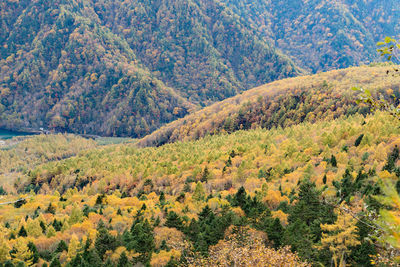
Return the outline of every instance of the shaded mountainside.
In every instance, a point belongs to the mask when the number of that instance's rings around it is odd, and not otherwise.
[[[178,0],[168,1],[163,0],[115,1],[108,0],[48,1],[14,1],[1,1],[0,25],[3,30],[0,34],[0,127],[11,129],[45,128],[76,133],[141,137],[154,131],[164,124],[184,116],[197,108],[231,97],[248,89],[279,79],[304,73],[303,69],[315,71],[346,67],[375,60],[375,42],[385,35],[395,35],[399,29],[399,8],[395,1],[251,1],[221,0],[203,1]]]
[[[104,135],[142,136],[151,132],[163,124],[185,115],[198,104],[205,104],[234,95],[241,91],[279,78],[296,75],[300,71],[290,60],[278,52],[266,42],[257,38],[253,30],[242,25],[234,13],[216,1],[211,3],[179,1],[168,3],[161,1],[67,1],[35,1],[22,0],[17,3],[13,1],[1,2],[0,69],[0,127],[11,129],[34,128],[41,127],[63,131]]]
[[[141,136],[155,129],[160,125],[185,114],[192,105],[180,96],[172,89],[167,87],[140,64],[126,42],[101,25],[89,18],[93,16],[89,10],[76,4],[65,5],[55,2],[51,7],[45,2],[37,1],[29,4],[24,9],[22,4],[13,7],[19,11],[19,19],[9,27],[9,35],[2,40],[2,47],[9,47],[2,50],[1,71],[1,127],[14,129],[43,127],[63,131],[109,135],[126,135]]]
[[[382,0],[357,1],[351,0],[326,0],[322,1],[288,0],[275,1],[255,0],[222,0],[230,7],[241,16],[242,20],[249,23],[258,30],[260,35],[275,43],[277,47],[293,58],[297,65],[314,72],[354,66],[363,63],[368,63],[377,59],[375,44],[386,36],[397,36],[400,29],[400,7],[397,0],[380,1]]]
[[[171,142],[187,140],[195,140],[210,134],[214,134],[222,132],[232,132],[243,129],[285,127],[297,124],[304,121],[314,122],[323,119],[330,120],[345,115],[359,113],[366,114],[369,108],[355,104],[355,94],[349,89],[354,86],[360,86],[377,91],[392,89],[397,94],[400,87],[400,77],[394,77],[387,75],[388,66],[352,67],[344,70],[337,70],[310,76],[291,78],[273,82],[247,91],[241,94],[212,105],[167,125],[140,140],[138,144],[142,146],[156,146]]]
[[[141,61],[163,81],[168,85],[178,90],[183,96],[204,104],[223,99],[239,92],[270,81],[285,77],[292,76],[298,73],[298,68],[284,56],[266,42],[259,39],[256,31],[251,27],[241,22],[234,12],[218,1],[190,1],[186,0],[158,1],[141,0],[137,1],[121,1],[97,0],[95,4],[95,10],[102,22],[114,32],[125,39]]]

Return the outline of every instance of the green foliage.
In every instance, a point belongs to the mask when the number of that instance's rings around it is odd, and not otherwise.
[[[154,242],[153,229],[147,219],[143,219],[140,215],[135,220],[132,225],[130,233],[126,233],[124,238],[128,249],[133,249],[140,254],[136,259],[136,261],[145,264],[149,263],[152,254],[155,246]]]
[[[117,267],[128,267],[132,265],[130,264],[125,252],[123,252],[120,257],[118,261]]]
[[[394,150],[388,155],[387,161],[383,168],[383,170],[387,170],[389,172],[394,172],[398,173],[400,172],[398,168],[396,167],[396,163],[399,158],[399,149],[396,144],[396,146],[392,149]]]
[[[358,147],[363,139],[364,135],[365,134],[361,134],[356,140],[354,145],[357,147]]]
[[[112,236],[102,223],[100,224],[98,228],[98,232],[96,237],[95,246],[97,252],[100,258],[103,258],[105,253],[108,249],[113,251],[117,246],[117,242],[114,236]]]
[[[56,250],[54,251],[60,253],[64,251],[68,251],[68,246],[64,240],[61,240],[58,244]]]
[[[51,267],[61,267],[61,264],[58,258],[59,257],[56,257],[51,261],[50,266]]]
[[[33,254],[32,257],[32,262],[35,263],[33,264],[38,263],[39,259],[40,256],[38,251],[34,243],[33,242],[29,242],[28,244],[28,248],[32,253]]]
[[[337,161],[335,156],[333,155],[332,154],[330,161],[330,162],[332,166],[333,167],[337,167]]]
[[[18,236],[23,237],[27,237],[27,233],[24,226],[22,225],[18,233]]]
[[[400,59],[398,54],[400,50],[400,43],[399,41],[388,36],[385,38],[383,42],[378,42],[377,44],[378,48],[377,50],[383,58],[384,56],[389,61],[395,61],[396,63],[400,63]],[[398,72],[398,68],[394,71]]]
[[[175,211],[170,211],[167,215],[166,219],[165,226],[178,229],[178,230],[182,230],[183,226],[183,222],[179,215],[174,212]]]
[[[189,225],[184,231],[185,233],[193,243],[196,251],[200,252],[205,256],[208,252],[208,248],[210,245],[214,245],[218,243],[218,241],[222,239],[224,235],[224,231],[231,225],[233,218],[233,214],[229,212],[225,211],[219,216],[215,215],[208,205],[203,208],[203,209],[198,215],[198,220],[192,219]]]
[[[298,199],[294,206],[290,210],[288,220],[289,224],[284,233],[284,244],[291,245],[294,250],[298,252],[301,257],[313,261],[329,262],[329,258],[322,254],[314,247],[320,240],[322,235],[321,224],[330,224],[334,222],[336,218],[331,205],[323,203],[320,199],[320,192],[317,190],[316,185],[308,180],[303,180],[299,187]]]

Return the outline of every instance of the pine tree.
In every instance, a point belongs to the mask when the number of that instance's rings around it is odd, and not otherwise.
[[[68,246],[64,240],[61,240],[58,244],[58,245],[55,251],[56,252],[60,253],[64,251],[68,251]]]
[[[181,230],[183,227],[183,222],[179,215],[175,212],[174,211],[170,211],[167,216],[165,226],[172,228],[177,228],[175,229]]]
[[[31,251],[33,255],[32,259],[34,264],[38,262],[40,257],[39,253],[34,243],[30,241],[29,243],[28,241],[28,247],[30,251]]]
[[[201,182],[198,182],[196,185],[196,187],[192,197],[195,201],[204,201],[205,197],[205,192],[203,186]]]
[[[281,246],[283,233],[284,229],[281,224],[279,219],[277,218],[275,218],[272,222],[270,226],[267,231],[268,237],[269,240],[273,241],[275,249]]]
[[[56,207],[53,206],[52,203],[49,203],[49,205],[47,209],[46,208],[46,212],[53,214],[55,214],[56,210]]]
[[[337,167],[337,161],[335,156],[333,155],[332,154],[330,161],[330,162],[332,166],[333,167]]]
[[[335,266],[346,267],[346,256],[350,254],[351,250],[350,248],[360,244],[358,237],[356,233],[357,229],[356,225],[357,221],[349,214],[342,211],[342,209],[346,206],[342,204],[340,208],[335,211],[338,213],[337,221],[333,224],[321,224],[321,230],[328,232],[322,234],[321,243],[322,248],[329,248],[333,255],[333,259]]]
[[[125,250],[120,256],[117,266],[118,267],[126,267],[130,266],[128,258],[126,255]]]
[[[61,264],[58,258],[59,257],[55,257],[52,261],[50,265],[50,267],[61,267]]]
[[[153,230],[149,223],[147,219],[146,220],[140,219],[136,219],[131,229],[132,241],[129,246],[133,248],[137,252],[140,254],[137,260],[142,263],[145,264],[149,263],[153,251],[155,246],[154,241]]]
[[[179,262],[172,256],[168,262],[165,266],[166,267],[175,267],[179,266]]]
[[[122,210],[119,208],[118,207],[117,214],[118,215],[122,216]]]
[[[24,226],[22,225],[18,233],[18,236],[23,237],[27,237],[27,232]]]
[[[161,205],[161,206],[165,205],[165,201],[166,201],[164,192],[161,192],[159,197],[159,201]]]
[[[364,134],[361,134],[356,140],[354,145],[356,146],[354,147],[358,147],[360,144],[364,136]]]
[[[247,194],[245,189],[242,185],[238,190],[234,197],[234,201],[233,205],[243,207],[245,204],[247,200]]]
[[[42,229],[42,233],[45,233],[47,228],[44,222],[42,221],[40,221],[40,226]]]
[[[315,246],[320,240],[322,236],[322,232],[320,224],[326,224],[333,223],[336,219],[331,206],[320,201],[320,193],[317,189],[315,184],[307,179],[301,182],[297,199],[297,201],[294,206],[290,209],[288,220],[289,224],[285,231],[284,244],[292,246],[292,249],[298,252],[300,256],[311,261],[316,260],[319,252],[316,250]],[[329,259],[326,258],[318,260],[325,260],[329,263]]]
[[[209,178],[210,174],[207,165],[203,171],[200,181],[203,182],[207,182]]]
[[[98,231],[96,236],[95,247],[100,258],[104,259],[104,255],[107,250],[115,250],[116,246],[117,246],[116,239],[115,237],[111,235],[107,229],[102,225],[98,226]]]
[[[27,245],[23,239],[19,238],[18,238],[13,248],[13,252],[11,253],[14,263],[24,262],[29,266],[33,264],[33,254],[29,249]]]

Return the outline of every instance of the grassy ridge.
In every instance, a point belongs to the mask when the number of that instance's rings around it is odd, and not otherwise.
[[[138,144],[144,146],[152,146],[182,140],[194,140],[212,134],[223,132],[232,132],[236,130],[262,127],[267,128],[294,125],[304,121],[314,122],[323,119],[330,120],[334,118],[359,112],[367,113],[366,107],[355,105],[355,96],[350,89],[354,86],[361,86],[372,91],[384,91],[392,88],[397,95],[400,84],[400,78],[388,76],[385,72],[391,67],[387,66],[365,66],[332,71],[309,76],[305,76],[281,80],[255,88],[236,96],[212,105],[167,125],[140,140]]]

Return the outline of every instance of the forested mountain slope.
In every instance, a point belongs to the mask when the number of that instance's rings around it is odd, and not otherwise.
[[[86,5],[82,7],[80,3],[72,2],[66,5],[61,1],[54,1],[51,6],[45,1],[27,1],[25,8],[23,0],[18,4],[6,1],[1,3],[3,13],[16,12],[13,16],[19,17],[15,22],[3,20],[2,28],[6,34],[1,41],[1,117],[0,126],[12,129],[43,127],[63,131],[109,135],[126,135],[141,136],[155,129],[161,124],[172,120],[186,113],[192,105],[172,89],[167,87],[140,64],[126,41],[117,36],[94,20],[95,13]]]
[[[171,3],[162,1],[64,1],[56,0],[51,2],[23,0],[19,1],[1,1],[0,68],[1,109],[0,126],[11,129],[36,128],[42,127],[62,131],[108,135],[143,136],[161,125],[184,115],[198,104],[205,104],[231,96],[239,92],[275,79],[296,75],[300,71],[291,61],[266,42],[258,38],[253,29],[242,25],[234,13],[216,1],[207,2],[175,1]]]
[[[14,1],[1,1],[0,27],[0,74],[1,106],[0,127],[12,129],[37,128],[41,127],[68,132],[140,137],[150,133],[164,124],[188,114],[198,106],[208,105],[267,82],[304,73],[303,69],[315,71],[346,67],[375,59],[375,41],[381,39],[383,35],[395,35],[399,28],[399,8],[395,1],[242,1],[226,0],[222,1],[156,0],[123,1],[99,0],[55,1],[29,0]]]
[[[242,23],[237,15],[219,1],[190,1],[186,0],[156,1],[141,0],[137,1],[118,1],[96,0],[94,9],[103,23],[117,34],[125,38],[140,60],[162,80],[168,85],[178,90],[187,98],[204,103],[208,103],[234,95],[241,91],[277,79],[294,75],[298,73],[298,68],[266,41],[259,38],[257,32],[246,24]]]
[[[143,146],[152,145],[161,145],[165,143],[186,140],[196,140],[208,134],[214,134],[222,132],[232,132],[243,129],[258,128],[286,127],[305,121],[313,122],[326,119],[330,120],[345,115],[368,112],[368,108],[355,104],[355,93],[350,89],[354,86],[359,86],[370,89],[373,93],[377,91],[385,93],[389,88],[398,96],[400,85],[400,77],[388,75],[387,71],[392,69],[392,66],[374,66],[356,67],[322,73],[314,75],[291,78],[273,82],[247,91],[239,95],[214,104],[192,114],[166,125],[153,133],[139,140],[138,144]]]
[[[179,142],[156,148],[137,148],[132,145],[115,145],[98,148],[87,148],[74,157],[33,166],[24,171],[18,170],[21,178],[18,183],[7,185],[1,188],[3,202],[17,200],[16,192],[26,192],[25,198],[13,205],[0,205],[0,238],[3,251],[14,249],[9,256],[5,255],[1,260],[44,262],[58,261],[79,267],[83,263],[90,266],[118,266],[118,262],[149,263],[153,266],[164,266],[169,262],[175,266],[217,266],[216,262],[244,262],[266,260],[284,265],[295,260],[294,266],[329,265],[335,255],[326,247],[329,243],[329,236],[335,236],[334,228],[346,236],[346,260],[350,265],[373,266],[370,260],[390,256],[390,252],[376,240],[373,214],[383,207],[379,202],[383,188],[379,180],[399,184],[398,149],[400,143],[398,121],[384,112],[364,117],[359,114],[335,120],[303,123],[282,129],[257,129],[207,137],[197,141]],[[239,244],[232,243],[235,233],[239,235]],[[14,153],[19,160],[24,160],[24,154]],[[57,139],[61,145],[67,140]],[[58,154],[56,147],[53,155]],[[285,245],[291,246],[291,251]]]
[[[367,63],[377,60],[375,44],[386,36],[398,36],[400,28],[400,7],[397,0],[370,0],[366,1],[360,0],[320,0],[316,1],[294,0],[267,1],[263,0],[221,0],[241,16],[242,20],[257,28],[260,35],[270,40],[279,48],[294,59],[297,65],[314,72],[334,69],[358,65],[363,62]]]

